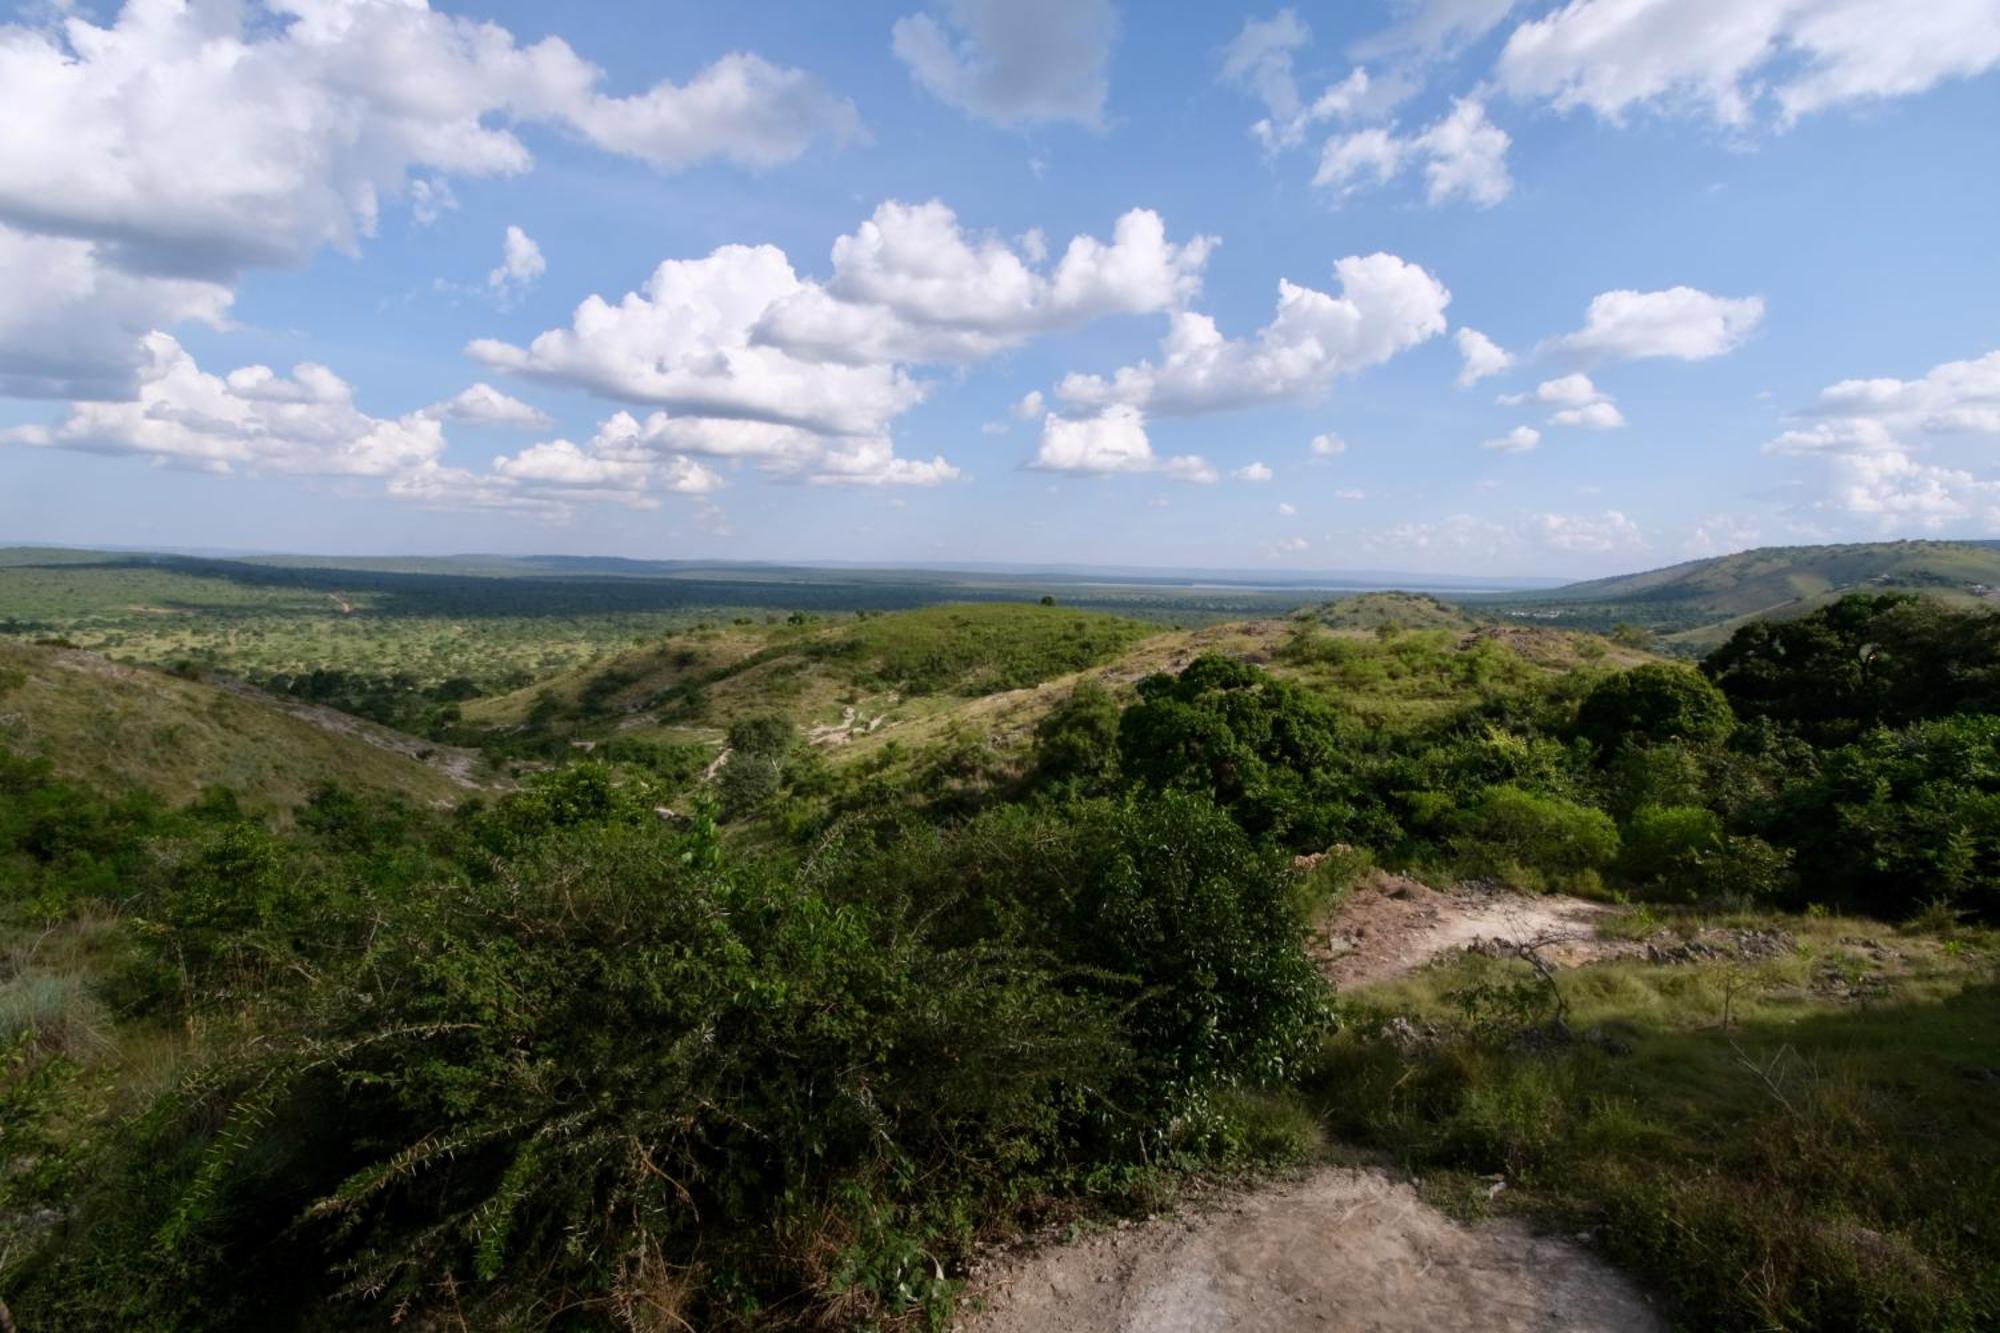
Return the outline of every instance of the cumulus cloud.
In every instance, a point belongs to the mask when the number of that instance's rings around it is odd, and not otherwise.
[[[1238,480],[1255,483],[1262,483],[1271,481],[1274,475],[1271,468],[1259,461],[1254,461],[1232,471],[1231,476]]]
[[[467,351],[476,359],[497,369],[584,388],[615,399],[664,407],[679,414],[791,425],[830,434],[873,434],[921,399],[924,390],[899,367],[806,360],[753,337],[760,320],[775,302],[807,290],[782,252],[775,247],[728,245],[701,259],[661,262],[641,291],[628,293],[615,303],[593,293],[578,306],[570,326],[544,331],[523,348],[488,338],[473,341]]]
[[[1621,428],[1627,423],[1609,395],[1602,392],[1587,375],[1579,372],[1541,382],[1532,392],[1500,396],[1498,401],[1504,405],[1542,404],[1559,408],[1549,419],[1551,424],[1603,430]]]
[[[1501,436],[1482,441],[1480,447],[1492,451],[1510,453],[1531,451],[1540,445],[1541,433],[1533,427],[1517,426]]]
[[[1468,387],[1482,380],[1504,372],[1513,365],[1513,356],[1482,332],[1469,328],[1461,327],[1454,336],[1463,363],[1456,382],[1460,388]]]
[[[502,261],[487,276],[487,288],[503,303],[509,302],[546,272],[546,261],[537,243],[518,226],[509,225],[504,233]]]
[[[1402,15],[1390,28],[1359,41],[1353,48],[1355,56],[1365,59],[1399,55],[1428,58],[1452,53],[1485,36],[1502,22],[1515,5],[1517,0],[1402,0],[1396,7]]]
[[[353,252],[374,229],[385,199],[404,197],[420,221],[454,205],[448,177],[518,174],[533,162],[515,127],[543,123],[670,170],[717,157],[760,167],[795,158],[817,139],[845,137],[859,124],[853,108],[807,75],[740,53],[716,62],[683,85],[665,81],[633,98],[605,93],[603,72],[554,37],[523,46],[502,26],[432,12],[422,1],[319,0],[178,4],[131,0],[107,26],[74,15],[48,25],[0,27],[0,272],[13,275],[24,246],[39,250],[35,284],[7,283],[12,310],[0,330],[0,387],[58,395],[112,385],[129,394],[142,361],[137,335],[190,320],[217,321],[237,277],[249,268],[300,265],[325,246]]]
[[[818,450],[816,464],[798,469],[816,481],[926,483],[949,479],[942,467],[896,460],[888,439],[891,423],[923,398],[927,387],[914,371],[923,365],[977,360],[1037,335],[1080,326],[1101,316],[1172,310],[1197,293],[1212,239],[1171,242],[1157,213],[1137,209],[1118,219],[1109,243],[1087,235],[1073,238],[1052,266],[1044,244],[969,233],[945,204],[888,202],[832,247],[832,272],[824,282],[800,277],[781,249],[727,245],[700,259],[663,261],[643,288],[613,301],[593,294],[578,306],[569,325],[545,331],[523,346],[482,338],[467,348],[476,360],[515,373],[584,388],[626,402],[664,408],[672,417],[774,428],[793,456]],[[1025,420],[1043,412],[1038,392],[1015,408]]]
[[[1172,312],[1160,359],[1118,369],[1110,378],[1072,373],[1058,385],[1060,397],[1090,407],[1121,403],[1164,414],[1193,414],[1320,397],[1338,377],[1375,365],[1444,331],[1449,292],[1425,270],[1391,254],[1344,257],[1334,265],[1341,293],[1337,296],[1281,280],[1275,318],[1249,339],[1226,339],[1209,316],[1182,310]]]
[[[752,55],[727,56],[682,85],[667,81],[633,98],[605,94],[603,73],[555,37],[524,46],[498,25],[433,12],[420,0],[389,4],[350,0],[273,0],[269,5],[161,4],[133,0],[108,27],[71,16],[57,28],[0,28],[0,114],[12,131],[0,141],[0,219],[37,232],[101,241],[116,264],[136,273],[225,278],[250,266],[300,263],[324,245],[351,250],[374,225],[382,197],[405,192],[413,170],[474,175],[512,174],[530,167],[531,155],[511,127],[526,123],[553,123],[606,147],[673,169],[716,157],[763,166],[797,157],[816,139],[853,130],[856,113],[801,71],[780,69]]]
[[[892,48],[918,85],[944,102],[980,119],[1005,126],[1067,120],[1094,127],[1101,124],[1108,92],[1110,55],[1118,33],[1118,18],[1110,0],[944,0],[942,18],[923,12],[899,19],[892,28]]]
[[[1513,183],[1505,160],[1512,138],[1489,120],[1483,102],[1469,97],[1456,100],[1451,111],[1414,136],[1400,137],[1387,127],[1371,127],[1328,139],[1312,183],[1345,195],[1365,186],[1386,184],[1411,165],[1422,165],[1428,202],[1435,206],[1459,199],[1487,208],[1507,198]]]
[[[1578,407],[1566,408],[1553,413],[1550,418],[1551,424],[1598,430],[1620,429],[1627,424],[1620,410],[1608,399],[1589,403]]]
[[[1282,517],[1294,517],[1297,513],[1297,508],[1288,502],[1279,502],[1275,508],[1275,512]]]
[[[256,364],[219,376],[204,372],[172,336],[157,332],[142,338],[137,398],[127,401],[77,401],[66,417],[52,427],[31,426],[0,433],[4,442],[109,454],[141,455],[162,463],[213,471],[384,477],[435,460],[445,446],[438,419],[423,411],[392,419],[370,417],[356,408],[351,387],[323,365],[302,362],[288,377]]]
[[[1765,310],[1762,297],[1723,298],[1684,285],[1658,291],[1613,290],[1598,294],[1589,304],[1584,328],[1556,340],[1557,347],[1576,353],[1617,359],[1670,358],[1692,361],[1714,358],[1733,351],[1759,327]]]
[[[1835,105],[1923,92],[1947,80],[1975,76],[2000,65],[2000,28],[1989,0],[1946,0],[1918,5],[1899,0],[1683,0],[1668,5],[1645,0],[1573,0],[1538,19],[1521,24],[1510,36],[1495,69],[1499,85],[1517,97],[1545,99],[1562,109],[1583,107],[1612,122],[1639,108],[1697,108],[1730,126],[1751,123],[1768,106],[1782,124]]]
[[[96,242],[71,238],[32,235],[0,224],[0,368],[0,396],[44,398],[104,398],[129,396],[150,356],[139,340],[151,330],[188,321],[223,327],[234,295],[227,286],[199,279],[140,277],[105,263]]]
[[[1037,470],[1092,476],[1147,473],[1160,473],[1171,479],[1196,483],[1212,483],[1219,478],[1215,470],[1197,455],[1162,458],[1155,454],[1146,431],[1144,414],[1134,405],[1115,404],[1079,417],[1050,413],[1045,417],[1038,450],[1028,467]]]
[[[1932,530],[1975,519],[1988,526],[2000,521],[2000,485],[1960,468],[1922,461],[1921,452],[1952,439],[2000,438],[2000,354],[2000,350],[1977,359],[1941,364],[1917,379],[1876,378],[1843,380],[1824,389],[1792,426],[1765,444],[1766,453],[1821,459],[1825,485],[1816,507],[1864,520],[1885,531],[1911,526]]]
[[[380,479],[388,496],[428,507],[506,509],[555,520],[569,516],[577,503],[600,502],[652,509],[659,494],[705,495],[723,486],[721,474],[688,456],[700,452],[745,454],[813,481],[823,480],[842,464],[827,462],[827,450],[812,445],[788,457],[781,442],[738,448],[659,418],[644,426],[623,412],[609,420],[585,446],[551,439],[496,458],[488,472],[476,472],[445,462],[447,420],[526,426],[549,424],[536,410],[480,383],[449,400],[395,417],[376,417],[358,407],[352,386],[324,365],[303,362],[286,375],[257,364],[218,375],[208,372],[169,334],[154,332],[139,343],[146,358],[131,400],[78,400],[57,424],[0,430],[0,444],[144,457],[157,464],[219,473]]]
[[[545,430],[554,423],[544,412],[483,382],[477,382],[451,398],[426,409],[427,414],[473,424]]]
[[[1039,334],[1074,328],[1106,315],[1160,312],[1181,305],[1199,292],[1202,271],[1217,242],[1206,236],[1171,242],[1159,214],[1140,208],[1118,218],[1109,244],[1086,234],[1073,238],[1052,271],[1040,269],[1047,246],[1036,233],[1025,247],[991,235],[968,234],[949,207],[935,200],[915,206],[887,200],[855,232],[835,240],[830,278],[774,301],[755,331],[758,339],[812,359],[849,362],[975,360]]]
[[[1332,431],[1315,436],[1310,442],[1310,453],[1317,458],[1334,457],[1347,451],[1348,443],[1340,436]]]

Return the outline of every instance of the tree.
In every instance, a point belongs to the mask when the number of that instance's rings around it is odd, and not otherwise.
[[[1683,667],[1661,663],[1649,664],[1609,676],[1593,688],[1578,708],[1577,731],[1607,757],[1627,743],[1653,744],[1678,740],[1695,745],[1715,745],[1726,739],[1736,724],[1726,696],[1700,674]]]

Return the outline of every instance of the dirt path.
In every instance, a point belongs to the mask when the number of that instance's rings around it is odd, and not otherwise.
[[[1261,1333],[1319,1329],[1374,1333],[1605,1333],[1654,1333],[1666,1326],[1627,1282],[1585,1249],[1569,1242],[1537,1236],[1516,1221],[1458,1224],[1422,1202],[1412,1187],[1378,1171],[1327,1168],[1292,1184],[1227,1195],[1204,1210],[1105,1232],[975,1275],[966,1307],[986,1303],[958,1324],[965,1333]]]
[[[1612,910],[1604,905],[1561,895],[1527,895],[1495,884],[1471,882],[1441,892],[1410,878],[1378,872],[1354,888],[1315,933],[1310,946],[1323,971],[1340,987],[1359,986],[1393,979],[1442,956],[1491,939],[1517,943],[1531,939],[1557,940],[1540,951],[1552,963],[1571,966],[1631,951],[1632,945],[1595,939],[1596,920]]]

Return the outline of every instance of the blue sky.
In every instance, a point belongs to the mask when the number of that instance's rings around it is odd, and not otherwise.
[[[0,37],[0,364],[0,540],[361,553],[491,551],[796,560],[1009,561],[1593,576],[1767,543],[2000,534],[1999,0],[1415,0],[1377,5],[1141,6],[1102,0],[440,6],[369,0],[135,4],[19,5]]]

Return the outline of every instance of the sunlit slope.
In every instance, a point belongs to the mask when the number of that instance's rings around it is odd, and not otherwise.
[[[1720,642],[1735,626],[1753,618],[1803,616],[1849,591],[1910,591],[1962,605],[1989,603],[2000,590],[2000,543],[1907,541],[1821,546],[1764,548],[1630,575],[1575,584],[1543,594],[1509,600],[1517,608],[1543,604],[1587,613],[1590,607],[1611,608],[1632,621],[1671,632],[1677,641],[1696,647]]]
[[[342,715],[290,710],[262,696],[119,664],[83,651],[0,642],[0,743],[19,752],[48,757],[62,775],[98,784],[146,788],[171,801],[188,800],[210,785],[226,784],[251,802],[281,809],[296,805],[323,781],[376,790],[423,802],[456,800],[467,786],[418,754],[444,755],[424,743]]]

